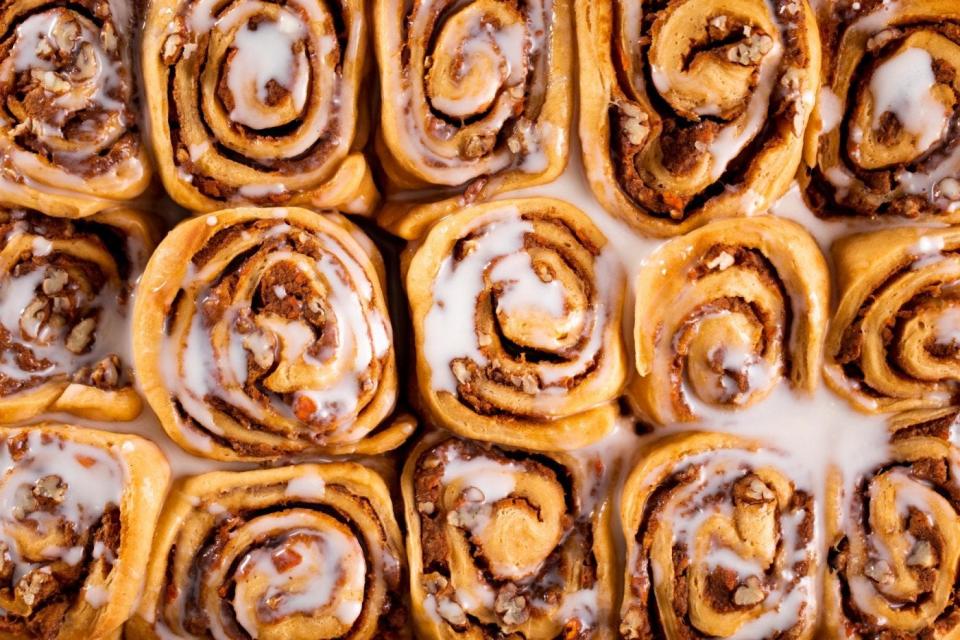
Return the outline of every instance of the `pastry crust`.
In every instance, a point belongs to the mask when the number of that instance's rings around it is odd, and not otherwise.
[[[576,448],[597,440],[612,429],[617,412],[614,402],[626,377],[626,361],[620,330],[624,288],[623,276],[605,237],[580,210],[560,200],[530,198],[473,205],[439,222],[407,256],[406,282],[416,343],[417,383],[423,408],[436,423],[469,438],[549,451]]]
[[[960,372],[955,358],[960,339],[952,333],[951,314],[957,313],[960,303],[953,290],[960,277],[960,263],[955,252],[960,245],[960,230],[910,227],[847,236],[833,245],[833,253],[840,298],[827,338],[825,352],[825,380],[836,392],[845,397],[859,410],[872,413],[947,406],[951,404]]]
[[[132,66],[133,17],[125,6],[94,0],[79,0],[68,5],[46,0],[11,0],[0,7],[0,77],[0,102],[6,106],[0,113],[0,201],[8,205],[32,208],[50,215],[74,218],[90,215],[141,195],[150,183],[151,165],[138,125],[138,93]]]
[[[892,5],[879,0],[822,2],[818,17],[824,46],[823,87],[807,133],[802,170],[797,177],[813,210],[821,217],[908,217],[950,223],[960,222],[960,138],[956,125],[950,125],[960,91],[960,6],[939,0],[903,0]],[[889,96],[908,95],[910,103],[899,103]]]
[[[142,58],[152,145],[166,192],[179,204],[195,212],[209,212],[236,205],[299,205],[317,209],[334,208],[347,213],[370,214],[380,200],[370,168],[360,149],[365,145],[369,125],[364,93],[368,88],[368,27],[364,0],[343,0],[321,3],[293,0],[279,5],[251,0],[229,4],[196,0],[150,0],[147,5]]]
[[[657,440],[644,447],[624,486],[620,512],[626,539],[625,593],[621,611],[620,635],[628,640],[643,638],[734,637],[748,626],[763,637],[813,638],[817,615],[815,519],[814,494],[798,486],[785,470],[786,457],[755,442],[723,433],[681,432]]]
[[[844,484],[841,469],[836,469],[830,479],[827,501],[827,537],[831,550],[824,586],[824,631],[831,637],[858,639],[875,637],[919,637],[943,640],[956,637],[960,631],[957,600],[957,568],[960,557],[960,487],[954,472],[960,462],[960,452],[950,443],[951,431],[956,428],[957,409],[907,411],[891,420],[891,444],[885,462]],[[905,607],[903,601],[915,603]]]
[[[150,541],[169,481],[169,466],[157,447],[143,438],[59,424],[47,423],[24,428],[2,428],[5,495],[12,495],[18,485],[32,488],[29,496],[23,494],[0,521],[7,547],[5,565],[15,553],[26,565],[12,570],[23,577],[0,595],[5,615],[0,618],[0,639],[46,638],[60,640],[86,640],[119,637],[120,626],[132,615],[143,586],[143,578],[150,551]],[[45,537],[38,539],[36,529],[29,526],[37,512],[63,519],[73,525],[49,529]],[[47,557],[51,548],[60,556]],[[97,491],[90,492],[89,485],[97,485]]]
[[[135,388],[127,349],[116,339],[132,313],[132,291],[159,236],[159,224],[149,216],[139,211],[116,208],[75,221],[51,218],[32,211],[0,209],[0,298],[9,310],[21,310],[15,315],[6,312],[0,325],[0,354],[6,366],[0,377],[0,425],[30,419],[45,412],[63,412],[89,419],[107,421],[133,420],[141,412],[142,402]]]
[[[405,562],[402,536],[394,518],[389,491],[379,475],[353,462],[306,464],[242,472],[215,472],[188,478],[177,484],[158,525],[144,593],[136,616],[126,626],[125,637],[132,640],[210,637],[292,637],[369,639],[382,637],[411,638],[406,626]]]
[[[392,331],[383,291],[384,264],[367,236],[341,216],[319,214],[296,208],[270,209],[240,208],[186,221],[169,233],[153,255],[144,274],[134,312],[134,354],[143,391],[169,436],[191,453],[220,460],[268,460],[300,453],[337,455],[382,453],[398,446],[416,426],[407,415],[385,424],[396,404],[397,380]]]
[[[407,542],[414,623],[420,638],[433,640],[488,637],[518,633],[527,638],[609,639],[613,637],[614,551],[610,520],[611,487],[594,474],[618,475],[619,468],[607,466],[597,454],[578,456],[562,453],[542,454],[484,445],[434,431],[417,444],[408,456],[401,480],[408,532]]]
[[[697,404],[736,410],[763,400],[781,380],[800,392],[810,393],[817,387],[830,300],[828,266],[815,241],[801,226],[785,219],[766,217],[717,221],[660,246],[640,271],[636,278],[635,345],[637,374],[628,387],[628,397],[640,412],[661,424],[698,421]]]
[[[803,134],[819,86],[820,46],[815,15],[806,0],[712,0],[694,3],[669,3],[661,9],[649,8],[640,0],[601,0],[576,3],[581,95],[579,130],[585,171],[594,194],[606,209],[643,233],[662,237],[679,235],[712,220],[764,212],[788,187],[802,156]]]
[[[472,203],[481,202],[512,190],[549,183],[559,176],[567,165],[573,106],[573,32],[570,0],[538,0],[520,4],[477,0],[451,13],[445,12],[446,1],[432,0],[404,4],[389,0],[375,0],[373,16],[382,95],[380,126],[375,147],[388,181],[388,199],[378,214],[380,225],[406,239],[420,238],[433,222]]]

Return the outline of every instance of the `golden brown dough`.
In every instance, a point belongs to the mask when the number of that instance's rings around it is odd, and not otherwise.
[[[819,86],[820,46],[814,13],[807,0],[709,0],[682,2],[653,2],[638,0],[593,0],[576,3],[580,72],[580,135],[585,169],[593,192],[606,209],[644,233],[660,236],[678,235],[712,220],[763,212],[786,190],[801,159],[804,131]]]
[[[409,639],[403,546],[387,487],[379,475],[353,462],[288,466],[244,472],[217,472],[191,477],[177,484],[160,518],[147,578],[147,585],[136,616],[125,627],[128,640],[219,638],[243,640],[250,638],[307,638],[311,640]]]
[[[783,219],[767,216],[749,219],[717,221],[665,244],[642,266],[636,281],[635,339],[638,376],[629,384],[628,397],[643,414],[662,424],[698,420],[698,406],[734,409],[750,406],[768,395],[782,380],[798,391],[810,392],[817,386],[829,304],[829,272],[817,244],[801,226]]]
[[[152,169],[139,131],[138,94],[132,65],[133,15],[127,3],[98,0],[78,0],[68,3],[45,0],[7,0],[0,8],[0,102],[5,106],[0,112],[0,200],[8,205],[27,207],[55,216],[83,217],[141,195],[149,183]]]
[[[417,383],[423,407],[436,423],[469,438],[545,450],[573,449],[599,439],[613,427],[616,411],[615,400],[624,383],[626,364],[620,331],[624,286],[620,265],[605,237],[581,211],[562,201],[545,198],[530,198],[473,205],[437,223],[420,243],[411,248],[405,277],[416,343]]]
[[[167,193],[182,206],[200,213],[243,204],[268,205],[287,204],[318,208],[334,208],[347,213],[369,213],[377,206],[378,194],[368,163],[360,150],[366,143],[369,123],[366,73],[371,62],[365,0],[286,0],[277,3],[254,0],[148,0],[142,47],[142,63],[153,149]]]
[[[120,627],[132,614],[143,587],[143,579],[150,552],[150,541],[167,487],[170,472],[166,460],[155,445],[139,437],[59,424],[43,424],[24,428],[0,428],[0,494],[3,506],[0,520],[0,638],[6,640],[105,640],[119,637]]]
[[[955,290],[960,278],[960,231],[945,229],[898,228],[846,237],[834,244],[833,251],[840,299],[827,339],[825,353],[826,382],[863,412],[883,412],[947,406],[952,403],[960,373],[960,298]]]
[[[823,86],[807,137],[799,180],[813,209],[819,216],[924,218],[953,223],[960,222],[960,136],[955,113],[960,103],[960,5],[940,0],[840,0],[820,4],[819,18],[824,46]]]
[[[394,407],[398,389],[392,330],[383,290],[384,266],[376,247],[356,226],[337,214],[320,214],[297,208],[269,209],[241,208],[184,221],[165,237],[145,269],[134,313],[134,353],[143,391],[168,434],[179,444],[195,454],[222,460],[268,460],[299,453],[338,455],[348,453],[375,454],[397,447],[412,431],[415,424],[407,417],[385,424]]]
[[[626,640],[678,640],[697,637],[723,638],[746,637],[810,639],[813,635],[817,616],[815,517],[814,495],[791,477],[786,456],[752,441],[721,433],[687,432],[664,437],[645,446],[623,489],[621,515],[627,543],[627,562],[620,632]]]
[[[507,191],[551,182],[567,165],[573,104],[573,40],[571,0],[533,0],[523,3],[482,0],[452,3],[448,0],[422,0],[412,3],[375,0],[373,16],[382,93],[381,120],[376,139],[378,156],[386,174],[390,197],[378,215],[380,223],[392,232],[406,238],[419,238],[432,222],[468,204],[486,200]],[[413,189],[415,193],[397,193]]]
[[[945,640],[960,635],[957,576],[960,559],[960,485],[956,476],[960,455],[950,440],[957,427],[957,409],[923,410],[905,413],[892,420],[893,433],[886,461],[861,476],[844,483],[839,475],[834,475],[828,505],[828,542],[831,548],[824,592],[825,634],[857,640],[871,638],[919,638]],[[845,484],[853,490],[843,492]]]
[[[0,424],[24,420],[45,412],[64,412],[90,419],[112,421],[132,420],[141,412],[142,402],[134,387],[128,342],[133,289],[158,238],[158,224],[146,214],[128,209],[113,209],[79,220],[54,219],[30,210],[0,209],[0,407]]]
[[[481,639],[519,636],[531,640],[562,638],[570,640],[605,639],[613,638],[614,555],[610,525],[610,488],[601,478],[611,478],[619,470],[606,466],[598,455],[540,454],[479,444],[436,431],[423,439],[411,452],[403,472],[402,485],[407,519],[413,617],[419,638],[434,640]]]

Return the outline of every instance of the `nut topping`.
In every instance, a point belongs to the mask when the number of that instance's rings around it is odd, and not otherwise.
[[[879,584],[888,584],[892,582],[894,577],[891,569],[889,565],[885,560],[875,559],[867,562],[864,568],[864,575]]]
[[[46,501],[55,504],[59,504],[63,502],[67,489],[67,485],[58,475],[46,475],[37,480],[32,491],[35,497],[42,502]]]
[[[48,271],[46,276],[42,283],[42,290],[44,294],[51,295],[58,293],[62,290],[67,283],[69,278],[67,272],[61,269],[53,269]]]
[[[91,344],[96,326],[96,320],[91,317],[83,320],[73,327],[68,336],[66,342],[66,348],[74,354],[79,354],[84,352]]]
[[[908,566],[926,568],[933,567],[936,563],[936,558],[931,543],[927,540],[919,540],[913,548],[907,558],[906,562]]]
[[[766,597],[760,586],[759,580],[754,576],[750,576],[744,585],[739,586],[734,593],[733,598],[734,603],[738,606],[753,606],[763,601]]]
[[[521,625],[529,619],[529,613],[527,607],[527,599],[522,595],[517,594],[517,587],[511,583],[507,583],[499,592],[496,599],[494,607],[495,612],[500,616],[504,623],[510,626]]]
[[[161,55],[162,62],[166,65],[174,65],[180,58],[183,50],[184,40],[183,36],[179,33],[173,33],[166,38],[162,46]]]

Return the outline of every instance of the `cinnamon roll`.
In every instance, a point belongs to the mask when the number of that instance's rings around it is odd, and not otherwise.
[[[295,208],[269,209],[240,208],[186,221],[169,233],[152,257],[144,274],[134,312],[134,354],[144,393],[169,435],[190,452],[217,459],[266,460],[299,453],[323,454],[378,453],[396,447],[415,427],[408,418],[384,424],[395,405],[397,378],[391,326],[383,291],[384,270],[381,257],[370,240],[344,218]]]
[[[960,376],[960,255],[960,232],[949,229],[896,228],[872,233],[854,235],[834,243],[833,250],[841,298],[826,341],[826,379],[830,386],[861,410],[873,412],[939,407],[952,404]]]
[[[820,14],[826,60],[817,109],[807,140],[804,166],[799,177],[813,210],[820,216],[898,216],[960,222],[960,120],[956,114],[960,104],[960,8],[954,3],[935,0],[907,0],[891,3],[881,0],[823,2]]]
[[[147,576],[147,585],[137,613],[126,627],[126,637],[140,640],[178,638],[232,638],[389,639],[409,638],[404,580],[405,570],[401,533],[394,518],[389,492],[381,477],[357,463],[308,464],[244,472],[216,472],[189,478],[180,483],[161,515]]]
[[[0,385],[0,424],[24,420],[47,411],[59,411],[97,420],[131,420],[140,413],[142,403],[133,386],[128,340],[133,288],[157,239],[157,225],[146,215],[132,210],[114,209],[79,220],[54,219],[30,210],[0,208]]]
[[[580,133],[585,170],[594,193],[604,207],[640,231],[659,236],[678,235],[711,220],[765,211],[787,188],[800,161],[804,131],[819,86],[820,46],[815,16],[806,0],[706,0],[668,3],[637,0],[600,0],[577,3],[577,27],[580,67]]]
[[[280,2],[211,0],[148,0],[142,48],[142,62],[153,148],[167,193],[186,209],[205,212],[240,204],[272,205],[286,204],[335,209],[349,213],[369,213],[377,205],[378,195],[369,166],[360,150],[366,141],[368,124],[364,96],[368,58],[368,29],[364,0],[284,0]]]
[[[86,216],[142,194],[149,182],[151,173],[147,152],[141,140],[136,89],[131,63],[132,13],[129,5],[105,0],[77,0],[68,4],[49,0],[9,0],[0,9],[0,102],[5,106],[0,111],[0,202],[40,210],[47,214],[70,217]]]
[[[550,182],[561,173],[567,164],[572,113],[573,44],[571,0],[535,0],[527,2],[426,0],[413,3],[374,0],[374,25],[383,99],[376,147],[392,192],[417,188],[417,193],[402,194],[386,202],[378,218],[391,232],[406,238],[418,238],[433,221],[468,204],[485,200],[506,191]]]
[[[829,272],[817,244],[800,225],[773,216],[748,219],[717,221],[667,243],[651,256],[636,278],[635,329],[637,377],[629,384],[628,397],[641,413],[662,424],[698,420],[699,406],[740,409],[760,401],[782,380],[796,390],[811,392],[817,384],[829,304]]]
[[[754,443],[721,433],[686,432],[668,436],[648,446],[624,486],[621,515],[627,542],[627,562],[620,631],[622,638],[675,640],[698,637],[723,638],[812,638],[817,614],[815,522],[814,497],[789,474],[785,456]]]
[[[149,557],[152,532],[166,491],[170,471],[164,457],[152,443],[137,437],[63,425],[42,424],[20,429],[0,428],[0,503],[0,637],[7,639],[80,640],[119,637],[120,626],[132,615],[143,584],[143,574]]]
[[[960,453],[949,443],[957,421],[957,409],[914,411],[894,419],[894,432],[887,461],[854,480],[848,494],[839,483],[834,485],[828,525],[830,550],[824,599],[826,631],[834,637],[853,638],[929,638],[935,640],[955,637],[960,631],[957,572],[960,561],[960,486],[957,475]]]
[[[624,382],[626,366],[619,328],[625,286],[619,264],[603,235],[582,212],[567,203],[543,197],[481,204],[469,207],[438,222],[410,255],[405,278],[416,341],[418,388],[424,409],[438,424],[469,438],[546,450],[575,448],[599,439],[612,428],[616,410],[613,404]]]
[[[605,486],[598,479],[611,470],[597,459],[563,454],[539,454],[485,445],[434,431],[413,449],[404,468],[402,483],[408,529],[408,540],[414,620],[419,638],[432,639],[521,637],[533,640],[559,638],[578,640],[613,637],[613,584],[609,504]]]

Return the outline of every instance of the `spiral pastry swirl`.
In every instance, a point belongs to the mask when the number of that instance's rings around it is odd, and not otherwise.
[[[806,0],[695,0],[665,3],[636,0],[601,0],[577,3],[577,27],[580,56],[580,131],[585,169],[593,191],[604,207],[644,233],[662,236],[681,234],[710,220],[762,212],[785,191],[801,158],[804,130],[815,100],[820,62],[820,47],[815,16]]]
[[[876,412],[941,407],[951,404],[960,374],[960,298],[956,292],[960,278],[960,232],[948,229],[898,228],[848,237],[834,244],[833,250],[841,296],[826,342],[826,381],[861,410]]]
[[[807,141],[804,169],[799,177],[813,210],[820,216],[893,216],[934,219],[956,223],[960,219],[960,6],[936,0],[907,0],[896,2],[843,0],[823,5],[820,16],[826,56],[836,63],[824,66],[817,111]]]
[[[207,212],[238,204],[294,204],[317,208],[333,208],[350,213],[368,213],[377,205],[378,195],[368,164],[359,150],[365,143],[367,134],[366,110],[361,101],[367,67],[368,29],[362,0],[318,2],[311,0],[149,0],[142,50],[152,140],[163,182],[169,195],[189,210]]]
[[[149,558],[151,537],[169,480],[169,467],[155,445],[141,438],[64,425],[43,424],[21,429],[0,428],[0,608],[0,638],[27,640],[75,640],[119,637],[119,627],[132,615],[143,584],[143,575]]]
[[[136,363],[146,397],[171,437],[191,452],[218,459],[260,460],[299,453],[377,453],[396,447],[414,427],[407,419],[377,428],[392,411],[396,400],[396,369],[391,326],[383,292],[383,262],[371,241],[343,217],[321,215],[301,209],[261,209],[243,208],[185,221],[166,236],[146,267],[134,313]]]
[[[382,224],[401,237],[418,238],[431,222],[470,203],[480,201],[509,190],[549,182],[562,172],[567,162],[572,111],[573,42],[570,0],[534,0],[522,2],[499,0],[425,0],[413,3],[376,0],[374,12],[376,43],[383,97],[377,148],[392,191],[415,188],[428,193],[388,201],[379,215]]]
[[[937,640],[955,637],[960,629],[957,571],[960,560],[960,485],[956,479],[960,453],[950,443],[957,426],[957,409],[912,411],[895,418],[888,460],[855,480],[848,494],[842,491],[839,482],[834,487],[828,524],[830,548],[824,597],[826,630],[838,638],[926,638]]]
[[[156,227],[145,214],[130,210],[114,209],[80,220],[55,219],[32,211],[0,208],[0,424],[27,419],[46,411],[59,411],[97,420],[131,420],[140,413],[142,403],[132,384],[131,361],[125,342],[129,334],[130,294],[156,241]]]
[[[615,410],[612,404],[624,382],[626,366],[619,328],[624,288],[621,270],[603,235],[581,211],[564,202],[543,197],[473,205],[437,223],[411,254],[405,279],[413,318],[417,352],[417,380],[424,407],[438,424],[469,438],[546,450],[574,448],[598,439],[612,428]]]
[[[132,14],[126,4],[112,0],[77,0],[68,4],[46,0],[11,0],[0,8],[0,149],[0,199],[7,204],[37,209],[49,214],[70,217],[86,216],[141,194],[149,183],[151,169],[138,127],[137,94],[131,63]]]
[[[414,620],[419,638],[435,639],[523,637],[531,640],[612,638],[613,556],[607,488],[598,478],[611,471],[599,457],[532,453],[493,447],[435,432],[424,438],[412,451],[403,472],[402,483],[409,537],[408,541]]]
[[[215,472],[186,479],[166,505],[161,516],[147,576],[147,585],[136,616],[127,624],[127,637],[146,639],[182,638],[322,640],[409,639],[404,581],[405,567],[401,534],[395,520],[388,489],[379,475],[355,463],[308,464],[245,472]]]
[[[685,432],[666,437],[646,447],[624,487],[621,515],[627,542],[627,561],[620,633],[625,640],[648,639],[678,640],[686,638],[812,638],[817,614],[817,595],[815,587],[814,498],[784,471],[784,457],[755,443],[720,433]]]
[[[698,405],[728,409],[744,408],[762,399],[784,378],[796,390],[811,392],[817,384],[829,304],[829,276],[824,258],[814,240],[797,224],[771,216],[749,219],[716,221],[665,244],[650,258],[637,277],[635,332],[638,377],[631,381],[627,396],[643,414],[662,424],[698,420]]]

